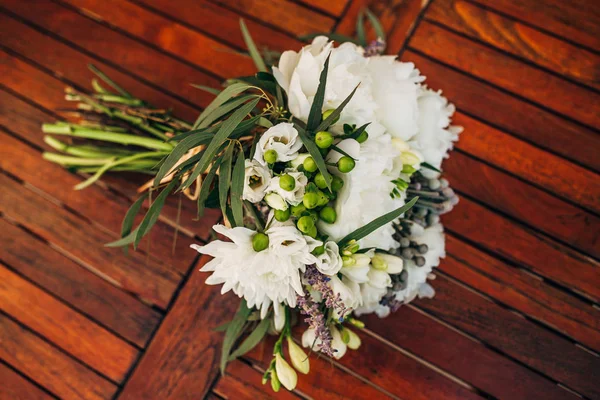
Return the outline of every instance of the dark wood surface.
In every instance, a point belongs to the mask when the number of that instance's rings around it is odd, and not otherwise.
[[[370,399],[600,399],[600,178],[600,3],[592,0],[499,0],[491,2],[476,0],[241,0],[0,0],[0,399],[254,399],[261,398]],[[237,23],[242,16],[259,45],[278,51],[301,47],[300,36],[320,30],[352,35],[356,18],[366,4],[379,16],[388,34],[389,51],[416,63],[430,87],[441,90],[457,107],[455,121],[466,129],[443,170],[462,198],[455,210],[444,218],[448,255],[438,270],[434,300],[418,300],[384,320],[367,315],[360,351],[348,353],[341,361],[312,358],[310,375],[302,376],[296,391],[275,393],[259,381],[271,358],[271,339],[228,367],[225,377],[217,372],[221,334],[212,330],[232,315],[239,300],[203,283],[207,276],[197,271],[202,262],[188,245],[208,240],[218,212],[194,222],[194,205],[184,201],[175,254],[172,250],[178,200],[172,199],[152,234],[152,240],[128,255],[102,246],[119,235],[121,219],[142,181],[136,177],[110,176],[82,192],[70,189],[84,178],[43,160],[41,123],[64,118],[64,86],[86,89],[92,76],[85,66],[92,62],[130,91],[156,105],[174,108],[180,117],[191,120],[211,99],[189,83],[217,86],[224,78],[254,73],[251,60],[239,52],[245,47]]]

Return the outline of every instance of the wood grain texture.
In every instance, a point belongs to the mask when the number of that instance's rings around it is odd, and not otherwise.
[[[207,274],[194,270],[173,305],[172,309],[165,318],[139,364],[126,384],[120,397],[122,399],[158,398],[163,399],[193,399],[202,398],[208,391],[218,373],[222,332],[217,332],[213,329],[231,318],[239,304],[239,300],[231,294],[220,296],[220,287],[204,285]],[[204,256],[200,262],[199,267],[209,260]]]
[[[428,19],[442,24],[454,30],[492,45],[500,49],[522,58],[586,85],[600,89],[600,56],[590,51],[585,50],[565,41],[539,31],[527,25],[493,12],[476,4],[463,0],[435,0],[427,13]]]
[[[348,3],[352,0],[330,0],[326,1],[316,0],[293,0],[293,1],[310,6],[311,7],[320,10],[330,15],[340,17],[344,12]]]
[[[0,358],[14,368],[35,381],[60,398],[86,399],[110,399],[116,391],[116,386],[43,340],[7,317],[4,313],[0,313]]]
[[[446,64],[477,77],[580,122],[594,128],[600,127],[600,114],[597,110],[600,106],[600,94],[574,84],[554,75],[507,56],[497,51],[451,32],[427,21],[422,21],[411,40],[410,46]]]
[[[23,400],[49,400],[55,398],[42,390],[14,371],[4,364],[0,363],[0,382],[3,382],[0,386],[0,398],[6,399]]]
[[[8,269],[0,263],[0,302],[2,311],[15,317],[21,323],[95,370],[114,381],[121,382],[138,355],[138,351],[133,347],[59,301]]]

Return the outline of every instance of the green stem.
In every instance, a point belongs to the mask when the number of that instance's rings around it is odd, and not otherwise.
[[[113,160],[112,158],[103,159],[95,158],[85,158],[70,156],[66,156],[61,154],[46,152],[45,151],[42,155],[43,158],[49,161],[65,166],[100,166],[105,164]]]
[[[152,127],[144,123],[143,118],[129,115],[120,111],[114,111],[113,115],[118,118],[129,122],[138,128],[144,130],[149,133],[157,137],[166,141],[170,138],[159,130]]]
[[[118,155],[130,155],[130,152],[124,153],[118,149],[114,149],[114,153],[111,149],[104,149],[92,146],[75,146],[69,145],[58,140],[51,136],[44,136],[44,142],[56,150],[78,157],[96,159],[100,158],[109,159]]]
[[[93,96],[98,99],[106,102],[110,102],[128,105],[133,106],[140,106],[144,104],[141,100],[133,98],[127,98],[120,96],[112,94],[106,93],[98,93]]]

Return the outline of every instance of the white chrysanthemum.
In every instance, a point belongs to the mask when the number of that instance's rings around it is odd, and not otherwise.
[[[297,205],[301,203],[305,192],[305,187],[308,183],[308,179],[304,173],[296,171],[292,169],[286,169],[285,173],[293,177],[295,181],[295,186],[294,190],[288,191],[280,187],[280,178],[279,176],[272,178],[271,182],[266,190],[267,194],[273,192],[278,194],[288,203],[292,205]]]
[[[232,289],[239,297],[244,297],[250,307],[256,307],[265,313],[272,302],[285,303],[292,307],[296,307],[296,296],[304,294],[300,273],[305,271],[306,266],[316,262],[316,257],[310,253],[323,243],[301,234],[293,224],[278,223],[274,221],[265,233],[269,236],[269,248],[260,252],[253,251],[252,238],[256,232],[243,227],[229,228],[217,224],[213,228],[216,232],[229,238],[232,242],[217,240],[203,246],[191,245],[200,253],[215,257],[200,269],[204,272],[214,272],[205,282],[210,285],[223,284],[222,295]]]
[[[245,160],[245,179],[242,199],[255,203],[260,202],[264,197],[267,188],[271,180],[271,173],[269,169],[255,160]]]
[[[408,143],[412,149],[417,150],[422,154],[424,161],[440,169],[443,159],[447,157],[448,151],[452,149],[454,141],[458,140],[458,135],[462,131],[462,127],[450,125],[452,116],[455,110],[454,104],[448,103],[446,98],[441,95],[441,91],[435,91],[429,89],[422,91],[418,99],[419,114],[418,123],[418,130],[416,135]],[[438,177],[439,173],[428,169],[423,170],[424,175],[430,178]]]
[[[434,296],[435,292],[431,286],[427,283],[427,279],[431,277],[431,273],[434,267],[438,266],[441,258],[445,257],[445,240],[442,225],[438,223],[425,229],[422,235],[410,237],[410,239],[420,244],[426,244],[429,250],[423,255],[426,261],[424,266],[420,267],[416,266],[411,260],[405,262],[404,267],[408,274],[408,280],[406,288],[403,290],[395,292],[396,300],[407,303],[413,300],[416,296],[430,298]]]
[[[298,156],[298,152],[303,145],[297,131],[291,123],[279,123],[266,130],[259,139],[254,156],[254,159],[263,165],[267,165],[264,159],[264,153],[269,150],[274,150],[277,154],[277,161],[283,162],[293,160]]]

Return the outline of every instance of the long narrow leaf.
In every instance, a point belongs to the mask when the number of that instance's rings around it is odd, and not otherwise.
[[[221,166],[219,172],[219,201],[221,208],[222,214],[226,216],[226,211],[228,206],[227,202],[231,179],[231,172],[233,157],[234,144],[231,143],[225,152]]]
[[[313,100],[309,114],[307,122],[307,131],[313,133],[317,131],[315,130],[320,123],[322,118],[322,109],[324,101],[328,69],[329,67],[330,56],[329,54],[326,60],[322,71],[320,75],[318,88]]]
[[[358,16],[357,20],[356,29],[356,33],[358,41],[360,45],[360,46],[365,47],[366,45],[366,36],[364,28],[364,13],[365,12],[361,11]]]
[[[89,64],[88,67],[91,71],[107,84],[117,91],[122,95],[127,98],[132,98],[134,97],[125,90],[118,85],[100,70],[92,64]]]
[[[199,125],[198,128],[205,128],[221,117],[225,115],[234,110],[250,99],[259,97],[257,96],[259,95],[251,94],[237,97],[226,102],[212,111],[209,115],[207,115]]]
[[[140,224],[137,230],[134,243],[134,248],[136,248],[141,240],[150,230],[157,221],[163,206],[165,202],[167,197],[173,190],[178,181],[179,180],[173,179],[167,186],[166,188],[162,190],[150,207],[144,218]]]
[[[121,237],[125,237],[131,233],[133,226],[134,221],[145,200],[149,197],[149,192],[146,192],[136,200],[131,206],[127,212],[123,220],[121,230]]]
[[[268,71],[263,59],[254,42],[249,32],[243,19],[240,19],[240,26],[244,40],[248,49],[248,51],[258,70],[262,72],[266,72]]]
[[[215,161],[213,165],[203,181],[197,202],[197,214],[198,218],[202,217],[204,210],[206,201],[210,193],[210,188],[223,157],[218,157]]]
[[[341,114],[341,113],[345,107],[350,101],[354,95],[357,90],[359,85],[357,85],[353,90],[335,110],[324,120],[319,124],[315,131],[316,132],[323,131],[327,129]]]
[[[316,144],[307,134],[305,130],[298,126],[295,126],[303,143],[306,148],[309,152],[311,156],[317,164],[319,170],[323,176],[325,180],[327,186],[331,191],[331,185],[332,177],[327,169],[327,166],[321,154],[319,149]]]
[[[270,318],[264,318],[256,327],[252,332],[241,344],[229,357],[228,361],[232,361],[241,356],[247,353],[252,350],[255,346],[259,344],[266,334],[268,330],[270,322]]]
[[[386,35],[384,30],[378,18],[367,8],[365,12],[378,38],[379,38],[385,42],[386,38]]]
[[[341,249],[343,247],[352,240],[360,240],[376,230],[390,222],[391,222],[398,218],[405,212],[411,208],[417,201],[419,197],[416,197],[401,207],[382,216],[377,218],[366,225],[352,232],[340,240],[338,243]]]
[[[194,124],[193,128],[196,129],[205,117],[214,111],[218,107],[233,97],[249,88],[249,85],[245,83],[234,83],[226,88],[218,94],[216,98],[210,103],[200,115]]]
[[[222,374],[224,374],[226,365],[233,346],[241,333],[244,326],[252,310],[247,305],[246,300],[242,298],[240,306],[236,314],[230,324],[228,326],[224,338],[220,362],[220,369]]]
[[[207,142],[212,138],[212,135],[208,133],[201,133],[201,134],[189,136],[179,142],[173,150],[166,158],[162,164],[154,180],[154,185],[158,186],[161,181],[166,175],[189,150]]]
[[[245,159],[244,154],[241,150],[237,157],[233,170],[230,196],[231,200],[231,207],[234,221],[230,221],[235,226],[243,226],[243,206],[242,199],[245,176]]]

